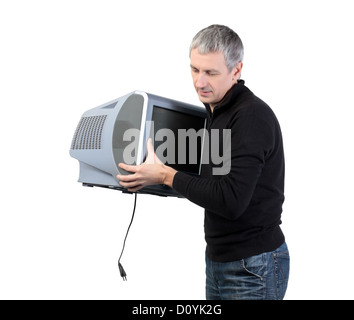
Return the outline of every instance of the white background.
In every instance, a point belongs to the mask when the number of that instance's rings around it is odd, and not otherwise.
[[[199,105],[190,77],[188,50],[191,39],[200,29],[214,23],[228,25],[241,36],[245,47],[245,57],[242,77],[250,89],[273,108],[282,126],[286,157],[286,195],[282,226],[291,254],[291,273],[286,299],[353,299],[353,200],[353,98],[353,38],[352,1],[299,1],[147,1],[67,0],[25,1],[0,1],[0,50],[1,160],[0,275],[0,299],[204,299],[204,257],[203,210],[184,199],[164,198],[144,195],[138,196],[136,216],[129,235],[122,263],[128,274],[128,282],[123,282],[118,271],[117,262],[133,207],[133,196],[110,190],[83,187],[77,182],[79,171],[78,162],[69,156],[69,149],[76,126],[83,112],[135,90],[140,90]]]

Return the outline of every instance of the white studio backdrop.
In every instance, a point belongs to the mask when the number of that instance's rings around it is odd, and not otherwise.
[[[136,215],[128,237],[122,261],[129,281],[123,282],[119,274],[117,262],[132,212],[134,196],[111,190],[83,187],[77,182],[79,171],[78,161],[69,156],[69,149],[76,126],[83,112],[134,90],[139,90],[199,105],[190,76],[188,50],[191,39],[200,29],[215,23],[228,25],[240,35],[245,45],[245,57],[242,77],[251,90],[270,105],[277,115],[283,131],[286,160],[286,196],[282,225],[291,254],[291,272],[286,299],[353,299],[354,280],[348,273],[354,262],[351,246],[353,239],[353,118],[352,79],[354,54],[352,36],[354,26],[351,15],[352,1],[251,1],[192,1],[186,2],[156,1],[65,1],[13,1],[0,1],[0,38],[2,46],[0,53],[1,156],[0,271],[0,299],[204,299],[204,257],[203,210],[184,199],[167,198],[145,195],[138,196]]]

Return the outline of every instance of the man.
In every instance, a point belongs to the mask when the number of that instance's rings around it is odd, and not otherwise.
[[[148,155],[145,162],[138,166],[118,164],[124,169],[133,173],[126,176],[118,175],[121,185],[134,192],[147,185],[154,184],[166,184],[191,201],[205,208],[206,272],[206,299],[283,299],[287,287],[289,272],[289,255],[284,236],[279,226],[281,222],[282,205],[284,200],[284,160],[282,136],[278,122],[270,107],[253,94],[240,79],[243,62],[243,45],[237,34],[226,26],[213,25],[200,31],[193,39],[190,49],[191,71],[194,85],[200,100],[206,107],[208,118],[207,131],[231,129],[231,168],[222,175],[212,174],[216,165],[212,163],[203,164],[201,177],[193,177],[165,165],[156,157],[151,141],[148,141]]]

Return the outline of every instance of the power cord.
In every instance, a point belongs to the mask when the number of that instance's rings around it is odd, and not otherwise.
[[[118,266],[120,273],[120,274],[124,281],[127,281],[126,273],[123,267],[120,262],[121,258],[123,254],[127,237],[131,226],[134,218],[136,206],[137,198],[137,193],[135,193],[134,206],[131,220],[126,233],[124,241],[122,250],[120,256],[118,260]]]

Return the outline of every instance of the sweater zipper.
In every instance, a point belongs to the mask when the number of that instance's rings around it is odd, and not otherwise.
[[[214,113],[211,113],[211,117],[210,115],[208,123],[208,128],[207,128],[209,132],[214,119]]]

